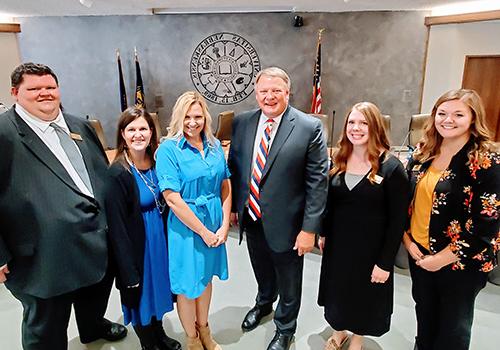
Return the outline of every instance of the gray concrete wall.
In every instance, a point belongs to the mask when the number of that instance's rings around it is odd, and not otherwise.
[[[208,35],[219,32],[231,32],[246,38],[258,52],[262,67],[277,65],[288,71],[292,80],[292,104],[307,112],[310,107],[312,73],[316,47],[317,29],[324,27],[322,66],[323,112],[329,114],[336,110],[336,136],[347,109],[354,103],[364,100],[375,102],[384,113],[392,115],[392,137],[394,145],[401,143],[408,128],[409,115],[419,112],[419,106],[427,30],[424,24],[425,12],[355,12],[351,13],[303,13],[305,25],[300,28],[292,27],[292,14],[225,14],[203,15],[125,16],[90,17],[40,17],[20,19],[22,31],[18,36],[22,61],[33,61],[46,63],[54,69],[60,78],[64,106],[70,112],[80,115],[95,115],[101,119],[110,144],[114,145],[115,123],[119,114],[118,77],[115,50],[120,50],[130,104],[135,86],[135,74],[132,49],[137,45],[145,89],[146,102],[150,111],[158,110],[163,127],[168,125],[169,116],[176,97],[186,90],[194,88],[190,75],[189,62],[194,49]],[[242,111],[256,106],[255,99],[251,96],[239,103],[229,106],[209,104],[214,120],[219,111],[230,109]],[[154,106],[158,95],[163,101],[163,107]]]

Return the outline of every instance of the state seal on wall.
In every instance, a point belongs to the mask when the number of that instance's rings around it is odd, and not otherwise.
[[[209,36],[200,42],[193,52],[190,63],[190,75],[195,88],[208,100],[214,103],[222,105],[229,105],[237,103],[248,97],[253,91],[255,82],[255,78],[261,67],[260,60],[255,49],[250,42],[237,34],[225,32],[221,32]]]

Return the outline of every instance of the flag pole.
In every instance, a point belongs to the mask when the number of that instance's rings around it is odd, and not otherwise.
[[[329,154],[331,160],[333,156],[334,140],[334,132],[335,116],[336,112],[334,109],[332,112],[332,117],[330,133],[329,138],[330,138],[329,143],[330,141],[330,150]]]
[[[118,63],[119,81],[120,105],[122,113],[128,106],[125,85],[124,81],[120,55],[119,49],[116,49],[117,65]]]
[[[138,58],[137,47],[134,46],[135,63],[136,71],[136,83],[135,100],[135,104],[136,106],[141,108],[146,109],[145,98],[144,88],[140,66]]]
[[[317,47],[316,54],[316,58],[313,67],[313,91],[311,105],[311,113],[321,113],[321,107],[318,107],[318,95],[321,100],[320,82],[321,56],[321,46],[322,34],[325,30],[325,28],[320,28],[318,31]],[[321,101],[319,101],[319,106],[321,106]]]
[[[318,31],[317,49],[316,52],[317,53],[319,46],[321,44],[322,38],[322,36],[323,32],[327,29],[323,28],[320,28]],[[315,61],[313,65],[313,75],[314,75],[316,68],[316,58]]]

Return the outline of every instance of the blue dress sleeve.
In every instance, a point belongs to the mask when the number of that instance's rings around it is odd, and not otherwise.
[[[161,143],[157,151],[156,162],[156,169],[160,191],[170,190],[174,192],[180,192],[181,186],[180,170],[178,160],[175,153],[177,146],[175,140],[168,140],[162,143]]]

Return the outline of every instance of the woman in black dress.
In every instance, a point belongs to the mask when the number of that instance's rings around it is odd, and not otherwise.
[[[334,157],[334,166],[330,174],[329,191],[323,231],[323,235],[318,242],[323,252],[318,303],[325,308],[325,318],[335,331],[325,345],[325,350],[336,350],[342,348],[348,337],[348,331],[353,333],[349,346],[350,350],[362,349],[364,335],[380,336],[389,330],[393,304],[393,268],[395,256],[401,241],[407,212],[409,184],[404,168],[400,161],[389,153],[389,142],[384,128],[380,111],[373,103],[361,102],[352,107],[345,120],[337,151]]]

